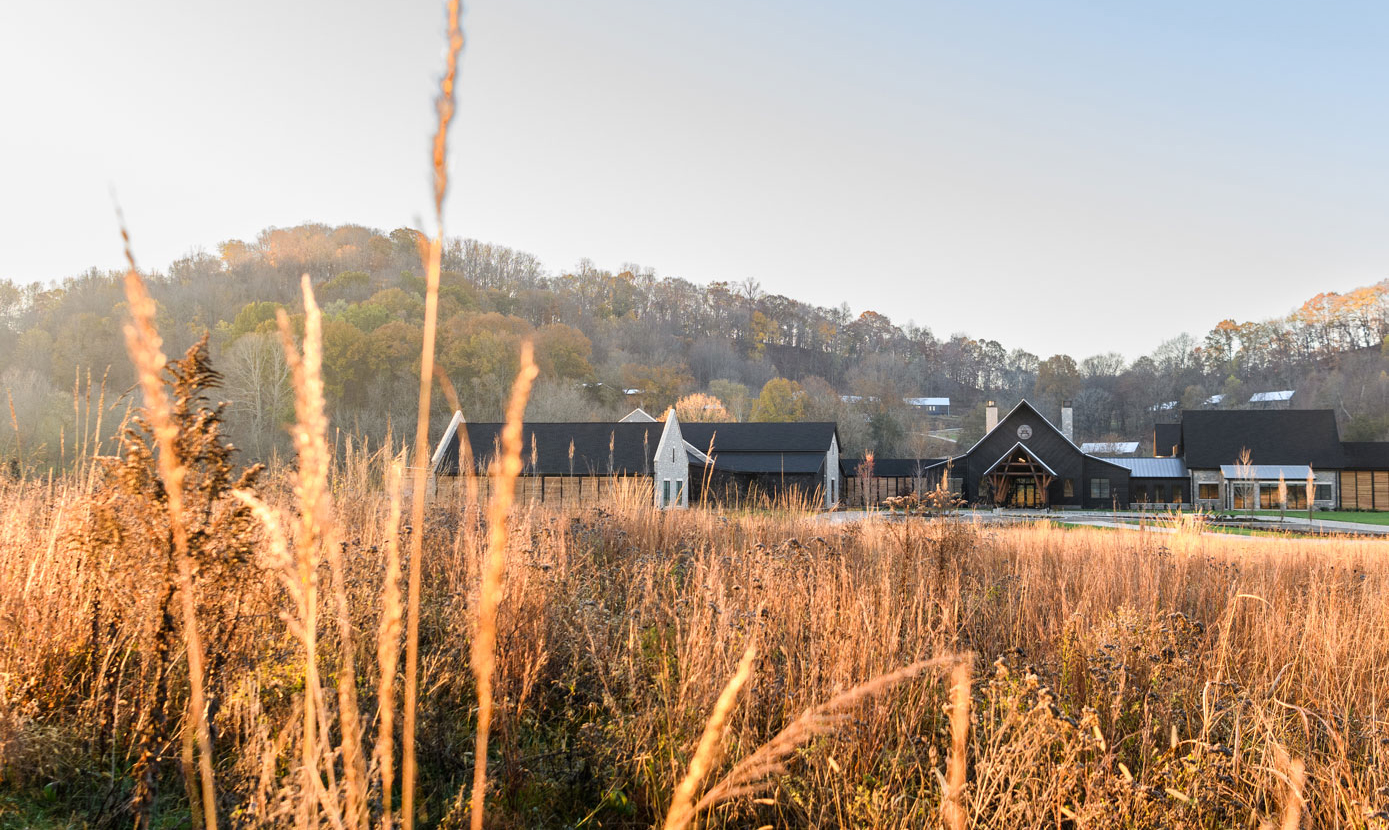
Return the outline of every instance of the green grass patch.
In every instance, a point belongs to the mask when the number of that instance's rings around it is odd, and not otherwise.
[[[1389,526],[1389,512],[1349,511],[1315,511],[1312,515],[1312,521],[1336,521]],[[1229,514],[1235,517],[1252,515],[1259,516],[1280,516],[1279,511],[1262,511],[1242,512]],[[1290,511],[1285,514],[1290,518],[1307,518],[1306,511]]]

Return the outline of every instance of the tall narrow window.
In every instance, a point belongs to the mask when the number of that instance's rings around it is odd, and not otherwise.
[[[683,500],[684,480],[676,480],[675,495],[673,503],[677,506],[683,505]]]
[[[671,488],[671,480],[667,479],[663,483],[663,491],[662,506],[666,506],[670,504]]]

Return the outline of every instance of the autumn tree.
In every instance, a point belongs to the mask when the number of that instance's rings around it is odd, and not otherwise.
[[[805,420],[805,408],[804,391],[799,383],[783,378],[773,378],[764,385],[755,405],[752,420],[760,422],[792,422]]]
[[[731,380],[719,378],[711,381],[708,386],[710,395],[720,400],[728,411],[730,416],[730,420],[739,421],[747,420],[750,416],[752,407],[755,402],[751,397],[747,386]]]
[[[694,393],[678,400],[675,405],[676,416],[679,420],[689,422],[730,422],[736,420],[729,412],[722,401],[712,395],[703,393]]]

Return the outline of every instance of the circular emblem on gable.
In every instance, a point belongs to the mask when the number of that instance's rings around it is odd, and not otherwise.
[[[1017,433],[1018,439],[1025,440],[1032,438],[1033,431],[1030,425],[1025,424],[1018,426]]]

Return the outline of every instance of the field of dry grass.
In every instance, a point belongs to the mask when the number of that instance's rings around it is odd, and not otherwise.
[[[114,457],[87,454],[64,476],[0,482],[0,827],[542,827],[1362,827],[1389,826],[1389,577],[1384,543],[1233,542],[1190,532],[1166,535],[1034,527],[991,529],[949,521],[833,525],[805,512],[656,511],[633,503],[580,511],[511,510],[506,495],[483,504],[402,499],[424,490],[423,474],[391,446],[370,450],[330,441],[324,410],[318,311],[305,275],[303,332],[278,319],[295,391],[294,462],[284,470],[240,469],[224,435],[204,344],[169,363],[133,255],[126,283],[131,319],[125,333],[144,402]],[[461,34],[454,0],[431,159],[437,232],[420,253],[427,277],[419,413],[412,457],[427,458],[447,147]],[[494,493],[507,494],[520,463],[519,422],[533,368],[524,354]]]
[[[940,826],[952,739],[948,661],[844,702],[775,747],[782,755],[752,770],[734,768],[809,709],[880,675],[941,655],[965,655],[971,670],[959,805],[967,826],[1385,827],[1389,808],[1389,571],[1382,542],[1319,546],[1045,528],[983,529],[945,522],[830,526],[810,516],[669,512],[619,505],[608,511],[518,514],[501,550],[504,574],[496,620],[495,697],[485,801],[486,826],[650,827],[662,822],[726,684],[754,645],[695,798],[734,770],[733,795],[696,813],[697,826]],[[186,651],[166,548],[168,530],[152,479],[122,490],[106,477],[11,484],[0,491],[0,824],[185,826],[199,821]],[[383,826],[381,667],[379,632],[395,603],[382,597],[399,545],[390,544],[389,453],[355,453],[332,470],[336,556],[316,563],[315,681],[305,680],[304,602],[284,573],[305,528],[286,521],[289,549],[278,549],[229,495],[190,504],[197,619],[207,655],[204,684],[217,819],[228,826]],[[416,816],[424,827],[466,823],[479,711],[472,653],[488,538],[485,511],[459,504],[431,504],[422,525]],[[293,479],[273,473],[256,487],[285,519],[298,515]],[[395,717],[392,757],[408,738]],[[306,707],[305,682],[322,684]]]

